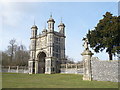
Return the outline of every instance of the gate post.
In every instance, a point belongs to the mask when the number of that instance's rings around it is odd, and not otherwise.
[[[91,82],[92,78],[92,73],[91,62],[91,58],[93,54],[89,49],[88,46],[88,39],[86,37],[83,47],[84,45],[85,49],[81,55],[83,56],[83,80],[90,80]]]
[[[9,65],[8,70],[8,72],[10,72],[10,68],[11,69]]]
[[[18,65],[16,71],[18,74],[19,70],[19,66]]]

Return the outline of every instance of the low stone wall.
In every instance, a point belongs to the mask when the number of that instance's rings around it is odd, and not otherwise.
[[[75,68],[71,69],[73,68],[69,69],[61,69],[61,73],[70,74],[83,74],[83,68],[77,69],[73,69]]]
[[[112,60],[114,61],[102,61],[100,60],[96,57],[92,57],[91,60],[91,64],[92,78],[93,80],[102,81],[107,81],[118,82],[118,61],[116,60],[117,61]],[[120,73],[119,74],[120,76]]]
[[[83,74],[83,65],[81,64],[61,64],[60,72],[61,71],[60,73],[73,74]]]
[[[2,72],[6,72],[17,73],[29,73],[29,71],[27,67],[21,66],[2,66]]]

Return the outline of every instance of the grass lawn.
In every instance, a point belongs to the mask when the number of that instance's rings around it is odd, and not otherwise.
[[[74,74],[33,74],[31,75],[27,74],[23,74],[7,73],[3,73],[2,76],[2,88],[118,88],[118,83],[116,82],[99,81],[83,81],[82,79],[82,75]]]

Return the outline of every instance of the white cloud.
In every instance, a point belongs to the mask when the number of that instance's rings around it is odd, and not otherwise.
[[[6,3],[2,3],[2,9],[0,10],[0,14],[1,13],[4,26],[10,26],[15,27],[20,26],[23,21],[24,23],[24,19],[26,21],[25,19],[28,19],[33,21],[34,20],[34,16],[32,15],[34,15],[34,11],[33,8],[35,8],[33,4],[33,6],[28,4],[24,5],[24,3],[12,3],[8,2],[10,3],[7,2]]]

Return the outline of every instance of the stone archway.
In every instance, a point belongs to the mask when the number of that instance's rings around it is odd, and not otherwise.
[[[38,73],[45,73],[45,60],[46,54],[44,52],[40,52],[38,55]]]

